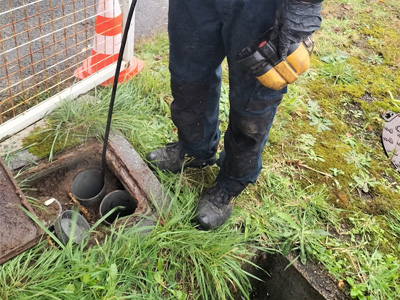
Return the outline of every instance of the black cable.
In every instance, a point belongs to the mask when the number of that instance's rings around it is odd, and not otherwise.
[[[113,111],[116,93],[119,77],[123,56],[124,51],[128,34],[137,0],[133,0],[131,4],[125,26],[118,58],[117,63],[114,79],[112,91],[109,108],[108,113],[107,123],[105,132],[103,148],[102,157],[102,164],[101,177],[104,183],[106,163],[106,155],[107,147],[111,125]]]

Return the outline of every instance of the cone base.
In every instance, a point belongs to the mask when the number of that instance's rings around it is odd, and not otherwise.
[[[118,83],[124,82],[137,75],[143,68],[145,62],[140,60],[133,56],[130,66],[126,69],[122,70],[119,75]],[[74,76],[79,79],[82,80],[92,75],[101,69],[94,69],[91,65],[91,56],[83,62],[81,66],[74,71]],[[99,85],[106,86],[112,85],[114,80],[114,76]]]
[[[118,83],[122,83],[129,80],[130,79],[138,74],[143,68],[145,64],[144,61],[138,60],[138,59],[134,57],[129,67],[120,72],[118,79]],[[100,84],[103,86],[109,86],[113,84],[114,80],[114,75],[113,77],[109,79],[102,83]]]

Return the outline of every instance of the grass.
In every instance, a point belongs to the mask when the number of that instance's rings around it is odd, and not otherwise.
[[[111,230],[103,244],[84,248],[75,247],[62,250],[42,244],[5,264],[0,271],[0,299],[26,299],[34,297],[45,299],[67,299],[74,296],[84,299],[150,299],[154,298],[179,299],[229,299],[232,288],[243,292],[245,299],[250,289],[247,274],[239,267],[251,258],[252,249],[260,247],[269,251],[294,252],[302,263],[312,261],[321,263],[347,295],[355,299],[397,299],[400,292],[399,276],[400,272],[400,206],[399,202],[400,176],[384,153],[380,138],[384,121],[381,115],[389,110],[399,113],[400,85],[400,37],[398,16],[400,7],[397,0],[331,0],[324,2],[324,20],[322,30],[314,35],[316,46],[311,69],[292,86],[279,108],[263,158],[263,170],[256,185],[248,187],[237,199],[233,215],[222,228],[211,232],[197,231],[191,222],[196,201],[203,189],[211,185],[218,171],[216,166],[200,170],[187,170],[181,174],[157,174],[173,199],[171,204],[150,233],[143,236],[138,227]],[[169,106],[172,100],[169,89],[168,56],[168,41],[165,33],[137,44],[137,55],[147,63],[139,76],[118,88],[112,128],[120,131],[143,157],[148,151],[176,139],[176,131],[170,119]],[[65,102],[62,108],[48,116],[48,125],[37,138],[27,141],[25,146],[34,143],[39,154],[46,155],[59,151],[71,141],[103,136],[111,89],[99,88],[93,94],[99,101]],[[228,105],[228,85],[224,81],[221,104],[221,129],[226,128]],[[55,147],[58,140],[61,147]]]
[[[221,299],[228,298],[234,290],[242,291],[245,295],[249,289],[249,279],[241,267],[253,255],[251,250],[257,248],[254,235],[245,235],[227,227],[210,233],[195,229],[192,224],[194,199],[197,195],[196,191],[188,187],[171,186],[170,190],[176,191],[169,206],[158,209],[160,216],[155,225],[111,228],[101,244],[96,238],[94,245],[86,242],[79,246],[70,243],[62,247],[50,246],[44,242],[3,265],[0,275],[0,299],[14,299],[188,299],[210,299],[214,298]]]

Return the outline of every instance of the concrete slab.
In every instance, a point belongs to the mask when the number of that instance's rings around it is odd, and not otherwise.
[[[17,150],[19,150],[23,149],[23,139],[27,136],[37,127],[41,127],[45,126],[46,122],[47,121],[41,120],[40,121],[27,127],[22,131],[12,136],[6,140],[0,143],[0,156],[4,156]]]

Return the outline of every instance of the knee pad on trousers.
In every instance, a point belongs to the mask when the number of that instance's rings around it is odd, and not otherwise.
[[[204,126],[207,103],[208,96],[210,92],[210,86],[208,82],[204,81],[191,84],[180,84],[172,80],[171,81],[171,89],[174,100],[171,105],[171,116],[174,123],[178,129],[179,140],[188,144],[194,144],[202,140],[204,133]]]
[[[223,172],[229,177],[238,179],[247,177],[259,169],[261,154],[267,140],[270,128],[272,124],[276,111],[276,109],[282,98],[281,96],[279,99],[271,101],[265,101],[265,105],[258,107],[258,113],[242,115],[231,108],[228,128],[225,134],[225,148],[226,156],[222,164]]]

